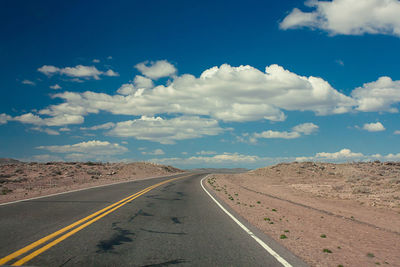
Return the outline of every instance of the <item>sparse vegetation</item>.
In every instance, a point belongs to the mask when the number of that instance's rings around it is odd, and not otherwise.
[[[281,236],[280,234],[280,239],[287,239],[287,236],[283,234]]]
[[[367,253],[367,257],[372,258],[374,258],[376,256],[372,253]]]
[[[6,187],[2,187],[1,189],[1,193],[2,195],[6,195],[11,192],[14,191]]]
[[[324,253],[331,253],[333,252],[329,249],[325,248],[323,250]]]
[[[276,209],[272,209],[273,213],[274,212],[278,211]]]
[[[324,234],[321,234],[320,236],[321,238],[325,238],[328,237]]]

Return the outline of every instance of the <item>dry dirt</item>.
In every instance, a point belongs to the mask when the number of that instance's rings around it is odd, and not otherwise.
[[[1,203],[62,192],[94,186],[153,177],[170,175],[183,172],[173,167],[144,162],[130,163],[98,163],[88,162],[84,163],[80,162],[52,162],[48,163],[22,163],[0,164],[0,203]]]
[[[281,164],[235,175],[210,175],[207,184],[223,200],[248,221],[279,242],[312,266],[400,266],[400,163],[386,162],[336,164],[307,162],[301,163],[294,162]]]

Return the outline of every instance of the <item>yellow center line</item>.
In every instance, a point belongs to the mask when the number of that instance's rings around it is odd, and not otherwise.
[[[0,266],[19,256],[58,236],[59,235],[83,223],[84,224],[71,231],[32,253],[13,264],[15,266],[21,265],[25,263],[38,255],[72,235],[91,224],[112,212],[130,202],[136,198],[150,191],[155,188],[171,181],[187,177],[190,175],[180,177],[167,180],[156,184],[146,188],[113,204],[106,207],[80,220],[36,241],[25,247],[5,257],[0,259]],[[84,222],[89,220],[92,219],[91,221],[84,223]],[[96,217],[93,219],[91,218]]]

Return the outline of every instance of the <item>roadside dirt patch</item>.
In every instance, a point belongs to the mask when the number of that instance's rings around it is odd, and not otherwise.
[[[400,266],[400,178],[400,163],[387,162],[338,164],[304,162],[300,163],[280,164],[242,174],[230,175],[211,175],[207,180],[207,186],[215,191],[217,195],[248,221],[282,244],[312,266],[375,266],[379,265]]]
[[[62,192],[94,186],[153,177],[176,174],[184,172],[174,167],[143,162],[129,163],[130,164],[120,163],[68,162],[50,162],[48,163],[20,163],[4,164],[0,165],[0,203],[18,200]]]

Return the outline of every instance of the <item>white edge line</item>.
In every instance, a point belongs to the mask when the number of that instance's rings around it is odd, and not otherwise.
[[[108,184],[95,186],[91,187],[77,189],[63,192],[56,193],[48,195],[41,196],[25,199],[18,200],[10,202],[2,203],[0,203],[0,206],[2,206],[17,203],[21,202],[34,200],[43,198],[55,196],[65,194],[81,191],[97,188],[109,186],[126,183],[144,180],[160,178],[173,176],[178,174],[170,174],[172,175],[163,176],[147,177],[139,179],[127,181],[122,181]]]
[[[210,175],[207,175],[207,176],[202,179],[201,179],[200,183],[203,189],[218,206],[235,222],[248,234],[258,243],[269,253],[278,261],[284,266],[287,267],[291,267],[293,266],[289,263],[278,254],[271,248],[266,244],[252,232],[236,218],[221,205],[206,189],[203,185],[203,180],[207,178]]]

